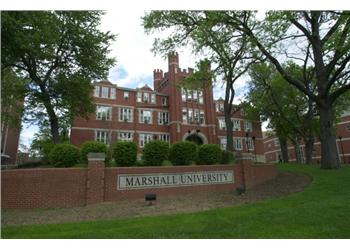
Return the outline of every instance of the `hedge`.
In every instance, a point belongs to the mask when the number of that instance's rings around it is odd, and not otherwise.
[[[234,161],[234,157],[232,152],[224,150],[222,150],[222,155],[221,162],[219,163],[224,164],[228,164]]]
[[[215,144],[203,144],[205,145],[201,145],[198,149],[198,154],[197,163],[200,164],[207,165],[211,165],[216,164],[221,162],[222,155],[222,151],[219,145]]]
[[[105,143],[96,141],[88,141],[84,143],[83,143],[81,147],[81,154],[82,162],[87,163],[88,161],[87,157],[88,153],[105,153],[106,159],[105,157],[105,162],[108,163],[110,162],[110,154],[108,146]]]
[[[143,152],[143,156],[144,164],[150,166],[161,166],[163,161],[168,159],[169,153],[169,144],[166,142],[156,140],[154,141],[148,142],[145,146]]]
[[[195,143],[187,141],[181,141],[175,143],[171,146],[170,151],[169,158],[173,165],[188,165],[195,161],[197,156],[197,146]]]
[[[79,162],[80,158],[80,151],[77,147],[70,144],[59,144],[54,146],[49,155],[49,160],[51,164],[55,167],[69,167],[73,166]]]
[[[112,155],[114,159],[117,166],[132,166],[136,164],[137,154],[137,146],[135,142],[131,142],[127,141],[128,142],[122,141],[118,141],[113,144],[112,149]]]

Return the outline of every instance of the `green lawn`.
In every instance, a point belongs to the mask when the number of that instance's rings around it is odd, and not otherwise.
[[[293,165],[279,165],[281,169],[303,172],[313,176],[313,182],[305,191],[285,197],[232,207],[222,208],[199,213],[125,219],[120,219],[105,221],[43,225],[19,226],[11,226],[2,228],[2,238],[9,238],[350,238],[350,166],[344,167],[340,170],[321,170],[317,167]]]

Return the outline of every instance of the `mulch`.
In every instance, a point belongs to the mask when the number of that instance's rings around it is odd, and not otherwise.
[[[206,193],[197,193],[167,196],[168,197],[159,197],[157,201],[152,205],[148,205],[143,199],[129,200],[114,202],[107,202],[83,207],[48,209],[18,210],[2,210],[1,222],[2,226],[13,225],[43,224],[103,220],[159,215],[198,212],[222,207],[233,206],[246,203],[250,203],[262,200],[286,196],[294,193],[303,191],[312,181],[312,177],[300,173],[284,171],[279,171],[278,176],[274,179],[266,182],[246,191],[244,195],[238,195],[234,192]]]

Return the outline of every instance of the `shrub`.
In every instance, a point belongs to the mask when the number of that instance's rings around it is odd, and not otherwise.
[[[233,162],[234,160],[234,158],[233,153],[225,150],[222,150],[222,155],[221,162],[219,163],[224,164],[228,164]]]
[[[221,162],[222,155],[222,151],[219,145],[215,144],[203,144],[205,145],[201,145],[198,150],[198,154],[197,163],[200,164],[209,165],[216,164]]]
[[[170,153],[169,158],[173,165],[188,165],[195,161],[197,154],[197,146],[195,143],[187,141],[181,141],[173,144],[170,149]]]
[[[156,140],[147,143],[144,148],[143,155],[144,164],[146,165],[153,166],[161,166],[163,161],[168,159],[169,153],[169,144],[166,142]]]
[[[70,144],[59,144],[54,146],[49,155],[49,160],[51,164],[55,167],[70,167],[74,165],[79,162],[80,158],[80,151],[77,147]]]
[[[135,165],[137,157],[137,146],[135,142],[130,142],[118,141],[113,144],[112,150],[112,154],[114,159],[117,166],[131,166]]]
[[[81,154],[82,162],[87,163],[88,161],[87,157],[88,153],[105,153],[106,158],[105,161],[107,163],[111,162],[110,161],[110,153],[108,147],[105,143],[101,142],[93,141],[88,141],[84,143],[83,143],[81,147]]]

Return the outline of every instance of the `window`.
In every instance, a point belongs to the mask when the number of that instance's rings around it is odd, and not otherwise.
[[[118,135],[118,140],[121,141],[133,141],[133,133],[129,132],[119,132]]]
[[[150,101],[150,94],[148,93],[143,93],[143,102],[145,103],[149,103]]]
[[[218,119],[219,125],[219,129],[224,130],[226,129],[226,124],[224,119]]]
[[[245,131],[248,132],[252,132],[253,131],[252,126],[252,122],[248,121],[245,121]]]
[[[242,142],[241,138],[233,138],[234,149],[237,150],[242,150]]]
[[[188,121],[189,123],[193,123],[193,110],[192,109],[188,109]]]
[[[246,113],[243,108],[240,110],[241,116],[245,116],[246,114]]]
[[[225,138],[220,138],[220,146],[222,150],[226,150],[227,144],[227,139]]]
[[[193,92],[193,101],[196,102],[198,101],[198,93],[195,89]]]
[[[217,102],[216,105],[216,112],[223,112],[224,110],[224,104],[220,102]]]
[[[183,121],[184,123],[188,123],[187,109],[185,108],[183,108],[182,113]]]
[[[105,131],[96,131],[95,134],[95,140],[107,144],[109,143],[109,132]]]
[[[148,124],[152,124],[152,111],[148,110],[140,110],[140,117],[139,122],[142,123]]]
[[[199,103],[202,104],[203,104],[204,100],[203,102],[203,92],[204,91],[200,90],[198,92]]]
[[[142,93],[141,92],[137,92],[137,102],[142,102]]]
[[[153,140],[153,135],[151,134],[145,134],[141,133],[143,134],[139,134],[139,147],[142,148],[149,142]]]
[[[167,98],[166,97],[162,97],[162,105],[165,105],[163,106],[167,105]]]
[[[97,105],[96,110],[96,119],[99,120],[111,120],[111,114],[112,108],[109,106],[105,106]]]
[[[151,96],[151,103],[155,104],[156,102],[156,95],[152,93]]]
[[[159,112],[158,115],[158,123],[161,124],[168,124],[169,120],[169,113],[167,112]]]
[[[109,98],[109,88],[107,87],[102,87],[102,98]]]
[[[111,88],[111,99],[116,99],[116,88]]]
[[[241,130],[240,121],[241,120],[233,119],[232,118],[233,126],[233,131],[240,131]]]
[[[170,142],[170,135],[166,134],[160,134],[159,136],[159,140],[162,141],[166,142]]]
[[[254,150],[254,143],[252,139],[253,138],[249,138],[245,140],[248,140],[246,142],[249,150]]]
[[[347,131],[349,131],[350,133],[350,124],[348,124],[347,127]]]
[[[277,139],[275,139],[274,143],[275,147],[279,147],[280,145],[279,140]]]
[[[129,92],[125,91],[124,92],[123,96],[126,101],[129,97]]]
[[[187,94],[186,91],[187,93],[186,89],[182,88],[181,87],[182,101],[186,101],[187,97]]]
[[[205,122],[204,111],[202,110],[200,110],[200,115],[199,120],[200,124],[204,124]]]
[[[134,121],[133,120],[133,113],[131,108],[119,108],[119,121],[130,122]]]
[[[100,95],[100,86],[95,86],[94,92],[94,96],[96,97],[99,97]]]
[[[199,123],[199,111],[200,110],[196,109],[194,111],[194,121],[195,123]]]
[[[194,90],[187,90],[187,101],[192,101],[193,91]]]

